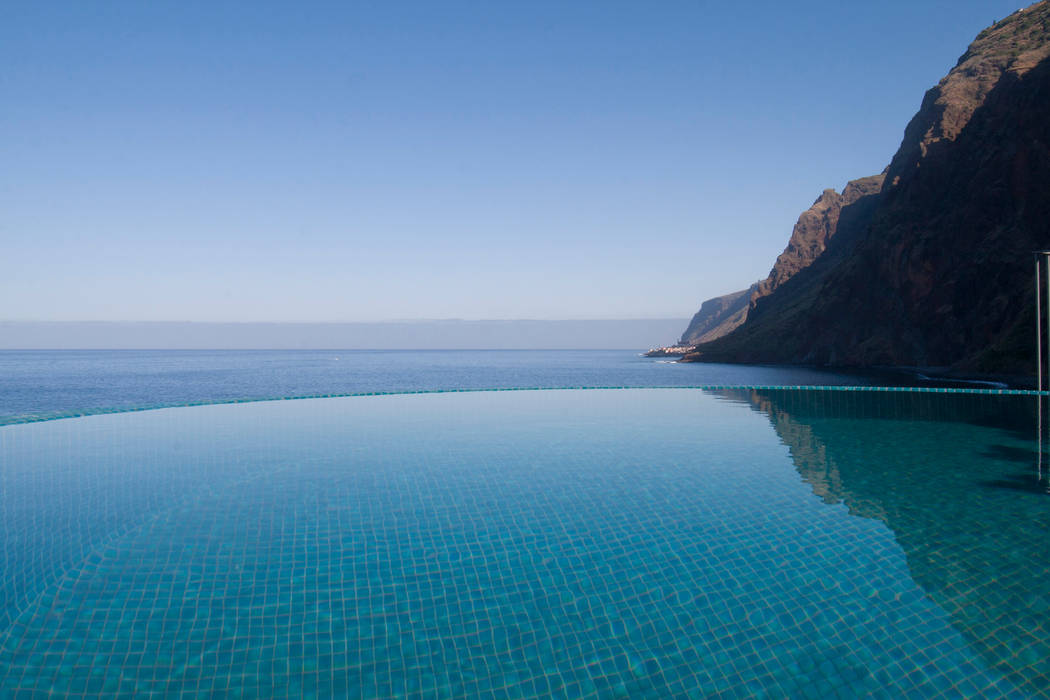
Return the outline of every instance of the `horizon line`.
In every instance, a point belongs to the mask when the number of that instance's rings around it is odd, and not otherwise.
[[[613,352],[641,350],[641,347],[611,347],[549,348],[486,348],[482,347],[428,348],[395,347],[383,348],[353,348],[339,347],[323,348],[251,347],[195,347],[191,348],[167,347],[91,347],[70,348],[38,347],[0,347],[0,353],[7,352],[109,352],[113,351],[142,352],[162,351],[167,352],[338,352],[352,353],[373,352],[591,352],[606,351]]]
[[[681,316],[624,317],[535,318],[522,317],[518,318],[481,318],[475,319],[453,318],[386,319],[376,320],[244,320],[143,320],[121,319],[117,320],[95,319],[72,320],[12,319],[0,319],[0,324],[19,323],[47,323],[52,324],[72,323],[123,324],[127,323],[160,324],[288,324],[315,324],[320,325],[422,323],[466,323],[541,322],[557,323],[562,322],[619,322],[642,321],[673,321],[688,320],[693,314]]]

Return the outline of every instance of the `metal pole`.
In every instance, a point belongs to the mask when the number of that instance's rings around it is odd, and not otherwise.
[[[1046,286],[1047,292],[1047,311],[1050,315],[1050,252],[1043,252],[1046,260],[1047,282]],[[1047,367],[1048,375],[1050,374],[1050,340],[1046,343],[1047,355]],[[1047,386],[1050,390],[1050,376],[1048,376]],[[1043,383],[1040,377],[1040,389]]]
[[[1042,361],[1041,338],[1042,334],[1041,327],[1041,288],[1040,271],[1041,261],[1037,254],[1036,259],[1035,281],[1036,297],[1036,330],[1037,352],[1037,389],[1041,392],[1043,388],[1042,381]]]
[[[1042,321],[1041,298],[1042,293],[1041,276],[1041,254],[1037,252],[1036,257],[1035,283],[1036,299],[1036,335],[1037,357],[1037,389],[1042,393],[1043,387],[1042,356]],[[1036,395],[1037,407],[1037,483],[1042,483],[1043,442],[1042,411],[1043,397],[1040,393]],[[1050,255],[1047,255],[1048,267],[1047,271],[1048,303],[1050,300]],[[1050,352],[1050,340],[1048,340],[1048,352]],[[1047,310],[1050,311],[1050,302]]]
[[[1040,258],[1045,256],[1047,264],[1046,272],[1047,282],[1047,294],[1048,332],[1050,332],[1050,252],[1042,251],[1036,255],[1036,309],[1037,351],[1037,387],[1040,393],[1036,395],[1037,407],[1037,483],[1042,483],[1043,475],[1043,447],[1042,407],[1044,399],[1042,392],[1044,388],[1042,362],[1042,313],[1041,302],[1042,290],[1040,266],[1042,262]],[[1047,369],[1048,379],[1046,385],[1050,390],[1050,337],[1048,337],[1047,344],[1048,360]]]
[[[1043,398],[1040,394],[1036,396],[1037,406],[1037,482],[1042,482],[1042,477],[1043,444],[1042,441],[1042,406]]]

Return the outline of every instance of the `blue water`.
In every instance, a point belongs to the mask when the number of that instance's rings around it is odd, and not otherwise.
[[[499,392],[360,397],[175,408],[0,427],[0,694],[115,695],[380,698],[1047,697],[1050,686],[1050,507],[1034,397],[795,390],[647,390]]]
[[[97,412],[105,410],[213,401],[370,392],[521,387],[755,385],[807,384],[812,385],[863,384],[872,381],[871,377],[803,368],[702,364],[682,364],[640,357],[637,352],[621,351],[124,351],[0,351],[0,424],[70,412]]]

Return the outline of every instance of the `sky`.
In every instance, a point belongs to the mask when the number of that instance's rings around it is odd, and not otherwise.
[[[799,214],[825,189],[884,169],[925,92],[947,72],[980,30],[1021,6],[1016,2],[964,0],[917,2],[488,2],[180,2],[4,3],[0,11],[0,320],[75,321],[368,321],[424,319],[687,319],[704,299],[746,287],[767,274]]]
[[[562,349],[618,349],[645,350],[655,345],[675,343],[686,326],[686,319],[608,319],[604,320],[508,320],[317,323],[218,322],[68,321],[0,321],[0,353],[9,350],[71,349],[84,350],[111,349],[206,349],[210,350],[279,349],[424,349],[437,350],[460,349],[485,350]]]

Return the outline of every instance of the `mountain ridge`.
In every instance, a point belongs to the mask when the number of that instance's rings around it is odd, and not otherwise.
[[[884,173],[849,181],[840,193],[829,187],[817,197],[812,205],[799,216],[785,249],[778,257],[767,277],[745,289],[705,301],[687,328],[680,341],[684,345],[696,345],[720,338],[744,324],[760,299],[769,295],[820,257],[826,250],[837,233],[842,210],[863,198],[877,195],[881,189]]]
[[[745,321],[723,336],[700,343],[685,361],[749,362],[854,366],[892,365],[949,367],[984,372],[1032,372],[1034,309],[1031,252],[1050,243],[1050,0],[1043,0],[982,31],[945,77],[925,95],[885,173],[879,191],[841,206],[834,234],[809,262],[766,294],[753,299]]]

